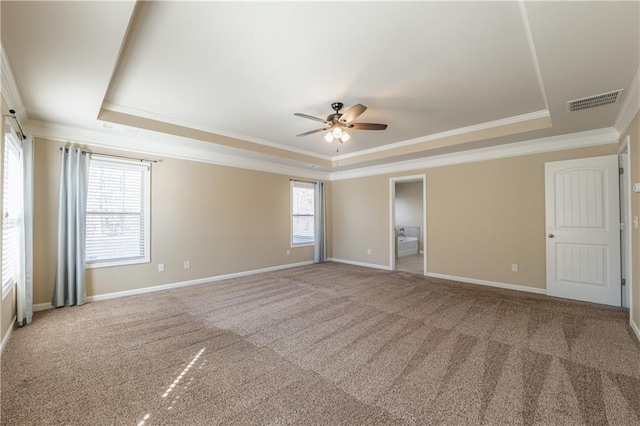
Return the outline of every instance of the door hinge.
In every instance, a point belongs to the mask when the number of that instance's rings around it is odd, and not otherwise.
[[[620,167],[619,170],[619,174],[622,174],[620,175],[624,174],[624,168]]]
[[[626,286],[626,279],[624,278],[621,279],[621,284],[622,286]]]
[[[625,223],[620,223],[620,230],[625,230],[626,228],[626,227]]]

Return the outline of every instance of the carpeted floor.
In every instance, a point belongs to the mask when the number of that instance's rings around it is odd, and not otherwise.
[[[155,293],[42,312],[30,326],[15,330],[2,357],[1,422],[7,425],[73,424],[77,425],[350,424],[446,424],[450,425],[503,424],[614,424],[640,424],[640,346],[627,324],[627,310],[425,278],[417,275],[328,263]]]

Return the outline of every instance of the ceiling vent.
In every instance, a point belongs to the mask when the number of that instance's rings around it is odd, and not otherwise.
[[[584,98],[573,100],[567,102],[568,110],[570,112],[586,109],[592,108],[615,103],[619,102],[623,88],[618,90],[609,92]]]

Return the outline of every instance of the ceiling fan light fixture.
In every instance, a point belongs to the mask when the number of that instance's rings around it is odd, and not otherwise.
[[[330,105],[335,112],[324,119],[301,113],[294,113],[294,115],[304,118],[324,123],[325,127],[312,130],[296,135],[296,137],[305,136],[329,130],[323,137],[329,144],[336,140],[340,143],[344,143],[350,140],[351,136],[345,131],[346,129],[363,130],[386,130],[388,126],[386,124],[374,123],[354,123],[353,121],[363,113],[367,109],[364,105],[358,104],[354,105],[345,112],[340,114],[343,104],[339,102],[335,102]]]

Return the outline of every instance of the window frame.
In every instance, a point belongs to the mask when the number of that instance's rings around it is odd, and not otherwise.
[[[315,183],[290,180],[290,209],[289,213],[290,221],[290,236],[289,240],[290,244],[290,248],[295,248],[313,246],[315,245],[315,227],[316,229],[315,218],[316,214],[315,214],[317,199],[316,201],[315,192],[316,185]],[[314,213],[311,215],[294,215],[293,208],[294,204],[293,201],[294,197],[293,192],[295,186],[301,187],[305,187],[310,188],[314,190]],[[299,243],[294,243],[294,216],[312,216],[314,219],[314,230],[313,241],[309,242]]]
[[[151,263],[150,244],[151,237],[150,232],[151,228],[150,224],[151,214],[151,163],[143,161],[136,161],[92,154],[90,160],[89,168],[91,168],[91,163],[95,161],[101,163],[121,164],[139,167],[141,166],[146,167],[143,174],[143,192],[144,214],[144,257],[126,258],[122,259],[99,261],[101,260],[85,261],[85,269],[93,269]],[[86,246],[86,232],[85,234],[85,248]],[[87,217],[90,214],[86,212]]]
[[[7,170],[5,167],[7,159],[7,144],[12,143],[17,147],[19,155],[18,162],[18,166],[20,166],[22,152],[22,148],[20,140],[11,127],[12,126],[7,125],[4,135],[4,142],[2,154],[3,154],[2,169],[3,201],[2,206],[2,217],[3,225],[2,229],[4,234],[4,218],[6,206],[5,207],[4,199],[6,195],[5,189],[5,179]],[[2,300],[4,300],[10,294],[17,283],[20,257],[19,253],[16,253],[16,270],[13,279],[5,281],[5,277],[3,275],[1,284]],[[18,228],[18,224],[23,218],[19,216],[15,218],[16,220],[16,232],[21,232]],[[2,253],[2,259],[4,262],[4,246],[0,244],[0,250]],[[19,241],[18,242],[16,248],[19,252],[21,245]],[[22,178],[17,184],[22,184]]]

